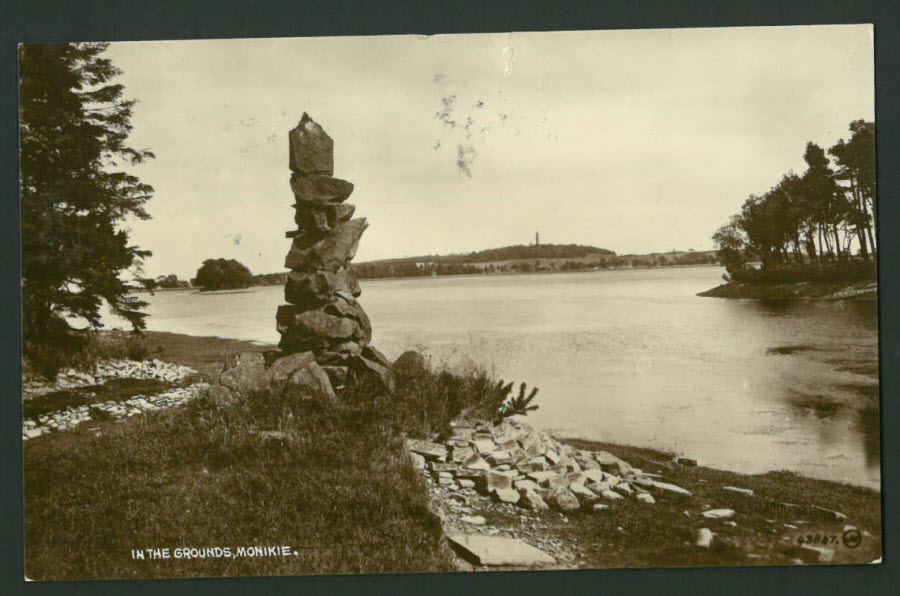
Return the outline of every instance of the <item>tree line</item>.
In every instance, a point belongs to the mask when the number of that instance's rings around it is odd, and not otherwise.
[[[712,235],[721,261],[731,279],[737,280],[746,274],[749,262],[760,261],[763,271],[793,267],[799,272],[810,264],[845,263],[854,260],[868,261],[877,255],[875,123],[856,119],[849,126],[850,134],[848,140],[841,139],[827,150],[812,142],[807,143],[803,157],[808,169],[802,174],[788,173],[771,189],[760,195],[750,195],[739,212]]]

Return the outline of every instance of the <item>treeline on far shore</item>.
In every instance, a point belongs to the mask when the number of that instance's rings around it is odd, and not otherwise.
[[[501,274],[508,273],[530,273],[616,269],[713,264],[719,263],[716,256],[712,251],[645,255],[607,256],[594,256],[583,258],[539,258],[498,263],[446,262],[436,262],[405,260],[363,263],[353,265],[354,272],[359,279],[373,279],[463,275]]]
[[[829,283],[875,281],[877,274],[875,123],[857,119],[849,124],[849,139],[841,139],[826,150],[812,142],[807,143],[803,157],[808,169],[800,175],[788,171],[774,187],[762,194],[749,196],[735,215],[713,235],[719,259],[726,269],[726,280],[747,283],[823,282]]]
[[[516,273],[534,273],[699,265],[714,265],[719,263],[716,251],[677,251],[639,255],[617,256],[613,251],[578,245],[530,245],[498,248],[462,255],[414,257],[352,264],[352,268],[357,279],[373,279]],[[232,259],[206,259],[197,276],[189,280],[181,280],[175,274],[160,276],[151,280],[145,280],[139,289],[164,289],[193,288],[207,290],[243,288],[255,286],[285,285],[288,272],[253,274],[242,264]],[[531,256],[502,262],[483,262],[476,259],[523,254]],[[460,260],[473,255],[476,261],[470,262]]]

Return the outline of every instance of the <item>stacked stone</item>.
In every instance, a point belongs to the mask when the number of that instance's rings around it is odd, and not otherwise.
[[[288,304],[279,307],[276,318],[281,340],[279,346],[285,353],[312,352],[335,386],[344,385],[350,375],[369,375],[389,389],[393,387],[389,362],[371,346],[372,327],[366,314],[356,299],[362,291],[350,267],[362,235],[368,225],[365,218],[352,218],[356,207],[346,202],[355,186],[350,182],[334,177],[333,141],[315,121],[304,113],[298,125],[289,134],[289,165],[292,173],[290,183],[295,199],[295,222],[298,228],[285,234],[294,240],[285,260],[285,267],[291,270],[285,286],[285,299]]]

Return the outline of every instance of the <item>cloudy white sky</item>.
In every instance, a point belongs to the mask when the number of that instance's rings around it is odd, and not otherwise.
[[[624,253],[713,248],[709,236],[752,193],[767,191],[787,170],[803,171],[802,153],[807,140],[827,146],[845,135],[851,119],[874,119],[873,32],[869,26],[817,26],[464,35],[320,38],[116,43],[107,53],[124,72],[120,79],[135,100],[133,146],[151,148],[158,157],[136,171],[157,190],[148,207],[153,220],[130,223],[134,242],[155,252],[144,268],[148,275],[172,273],[191,278],[205,257],[238,258],[255,273],[281,271],[289,243],[283,232],[293,227],[286,133],[306,110],[335,139],[335,175],[357,184],[350,200],[370,223],[355,260],[456,252],[530,242],[539,230],[542,242],[591,244]]]

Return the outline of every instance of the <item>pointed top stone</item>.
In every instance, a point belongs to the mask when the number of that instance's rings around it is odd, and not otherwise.
[[[334,173],[333,147],[334,143],[330,137],[305,111],[297,126],[289,132],[289,166],[292,171],[302,175],[315,174],[324,174],[330,176]]]

